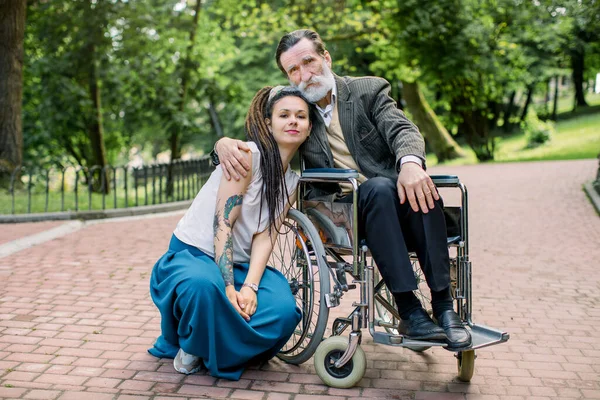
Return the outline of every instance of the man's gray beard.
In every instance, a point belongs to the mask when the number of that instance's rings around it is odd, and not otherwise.
[[[329,91],[333,89],[335,84],[335,79],[331,70],[326,63],[323,59],[323,75],[319,76],[313,76],[309,82],[301,82],[297,87],[310,103],[315,103],[322,99],[327,95]],[[319,83],[319,85],[306,88],[310,83]]]

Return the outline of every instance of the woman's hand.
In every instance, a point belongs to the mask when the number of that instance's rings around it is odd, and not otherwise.
[[[222,167],[224,175],[228,181],[233,177],[236,181],[240,181],[240,175],[246,177],[249,170],[250,172],[250,166],[242,153],[243,151],[250,152],[250,149],[244,141],[224,137],[215,144],[215,149],[218,155],[220,163]]]
[[[250,315],[246,313],[243,309],[245,308],[245,301],[241,293],[236,291],[234,285],[228,285],[226,288],[226,294],[229,300],[238,313],[247,321],[251,320],[250,319]],[[243,307],[240,305],[244,305]]]
[[[241,287],[240,293],[243,299],[244,306],[243,308],[247,315],[252,316],[256,312],[257,306],[257,296],[255,292],[251,288],[247,287]]]

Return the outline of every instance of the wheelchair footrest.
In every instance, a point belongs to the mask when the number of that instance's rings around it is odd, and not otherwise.
[[[485,347],[501,343],[508,341],[510,337],[509,333],[492,328],[482,325],[473,324],[471,327],[471,333],[473,342],[472,349],[482,348]]]
[[[409,339],[401,335],[394,335],[389,333],[381,332],[375,332],[373,336],[373,342],[386,345],[406,347],[409,346],[419,347],[424,346],[445,346],[448,345],[444,342],[428,341]]]

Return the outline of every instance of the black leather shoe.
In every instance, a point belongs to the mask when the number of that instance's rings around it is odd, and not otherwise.
[[[450,351],[464,350],[465,349],[471,347],[472,343],[471,335],[462,322],[457,313],[453,310],[447,310],[436,316],[438,324],[445,332],[447,337],[446,342],[449,345],[445,348]]]
[[[436,325],[431,319],[427,312],[422,308],[420,308],[410,314],[407,320],[402,319],[398,327],[399,333],[410,339],[421,340],[438,340],[443,341],[447,339],[443,329]]]

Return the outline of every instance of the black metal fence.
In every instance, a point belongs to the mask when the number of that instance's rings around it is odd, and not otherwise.
[[[15,214],[66,211],[101,210],[160,204],[193,199],[200,188],[214,169],[208,156],[197,159],[136,167],[93,166],[89,168],[78,166],[44,169],[20,167],[12,171],[0,170],[0,214]]]

